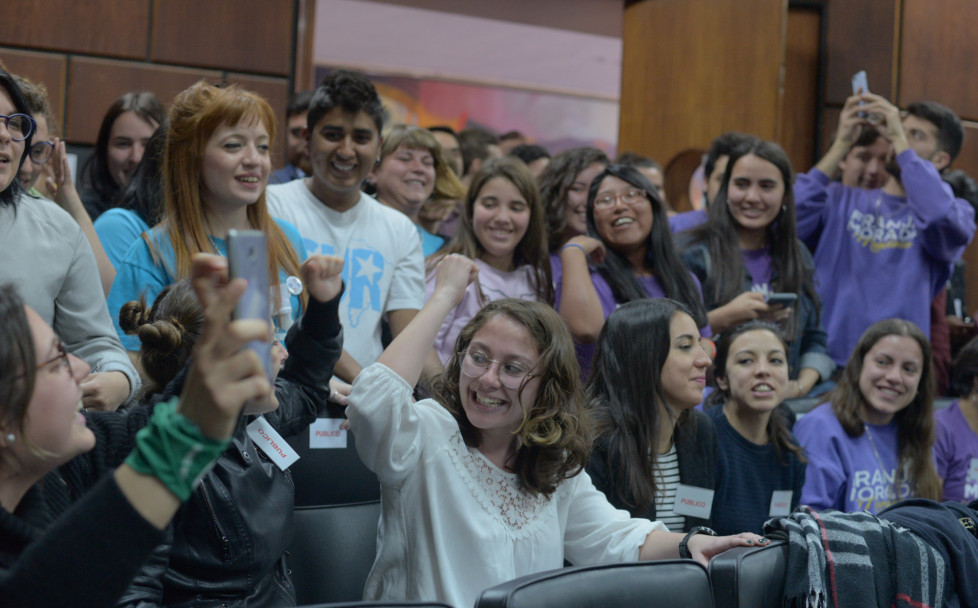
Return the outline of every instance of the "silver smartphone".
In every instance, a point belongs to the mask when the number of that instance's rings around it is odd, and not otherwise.
[[[233,319],[258,319],[271,323],[269,273],[268,269],[266,237],[260,230],[230,230],[227,249],[230,279],[242,278],[247,281],[247,288],[235,307],[233,314]],[[258,354],[270,383],[272,381],[271,343],[264,341],[252,341],[247,345]]]
[[[856,95],[865,93],[869,93],[868,80],[867,75],[865,70],[861,70],[852,76],[851,83],[852,81],[852,91],[853,95]],[[866,112],[858,112],[858,117],[865,118],[866,116]],[[864,102],[859,102],[859,105],[864,105]]]

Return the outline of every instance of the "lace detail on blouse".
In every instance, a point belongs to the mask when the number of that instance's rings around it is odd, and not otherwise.
[[[449,441],[449,452],[451,459],[461,478],[473,497],[489,515],[503,525],[506,530],[515,536],[526,536],[535,524],[545,519],[540,516],[552,506],[551,500],[542,495],[533,496],[521,490],[521,484],[517,475],[504,472],[493,465],[480,454],[477,449],[465,445],[460,432],[456,432]]]

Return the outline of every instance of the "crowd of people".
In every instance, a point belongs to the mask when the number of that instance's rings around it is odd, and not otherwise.
[[[44,85],[0,71],[0,499],[0,598],[24,605],[202,605],[296,605],[284,555],[292,533],[293,481],[256,437],[301,433],[332,400],[345,405],[361,459],[380,481],[382,502],[376,561],[364,589],[365,599],[434,600],[470,607],[484,587],[560,566],[683,557],[703,562],[733,546],[766,546],[765,532],[791,534],[809,518],[868,517],[879,527],[893,520],[929,545],[928,558],[943,564],[943,599],[975,597],[963,572],[978,566],[978,338],[952,356],[943,306],[948,279],[974,234],[976,202],[954,194],[978,191],[965,175],[953,188],[941,178],[962,147],[962,124],[951,110],[935,102],[914,103],[903,112],[876,94],[856,93],[843,107],[834,142],[813,169],[797,176],[779,144],[735,132],[720,134],[703,158],[704,209],[676,213],[665,199],[663,166],[631,152],[614,159],[586,146],[554,154],[513,132],[499,136],[485,129],[388,125],[378,92],[363,73],[338,69],[290,102],[286,118],[288,165],[273,173],[271,149],[278,123],[267,101],[244,88],[197,82],[164,105],[152,92],[129,92],[110,106],[76,188]],[[270,310],[269,323],[228,319],[246,285],[227,274],[228,235],[244,229],[265,234]],[[271,374],[247,343],[270,342]],[[808,412],[788,404],[805,396],[818,403]]]

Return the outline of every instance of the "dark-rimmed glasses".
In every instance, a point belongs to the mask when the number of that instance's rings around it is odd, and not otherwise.
[[[49,160],[53,153],[55,146],[54,142],[46,141],[32,143],[29,154],[31,161],[36,164],[43,164]]]
[[[0,120],[5,126],[13,141],[17,142],[26,140],[34,132],[34,120],[29,116],[24,114],[16,113],[11,115],[0,115]]]
[[[492,359],[487,355],[479,351],[466,350],[457,354],[462,357],[461,372],[468,377],[477,378],[483,375],[494,363],[498,365],[497,374],[501,384],[509,389],[516,390],[529,378],[534,377],[530,373],[531,369],[520,363],[515,361],[504,362]]]

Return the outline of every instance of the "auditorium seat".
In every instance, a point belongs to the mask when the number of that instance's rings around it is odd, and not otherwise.
[[[787,544],[783,541],[774,541],[770,545],[762,547],[737,547],[724,552],[712,559],[709,568],[710,581],[713,591],[713,600],[716,608],[780,608],[784,591],[787,559]]]
[[[563,568],[522,577],[484,590],[477,602],[476,608],[537,608],[543,606],[559,606],[563,608],[579,608],[601,606],[620,608],[673,608],[680,606],[691,608],[708,608],[713,606],[709,578],[705,568],[693,560],[662,560],[651,562],[631,562],[594,566]]]
[[[291,572],[299,605],[320,602],[356,601],[362,599],[365,582],[376,555],[377,528],[380,515],[379,500],[353,504],[310,507],[297,507],[295,511],[294,538],[288,549],[287,566]]]

